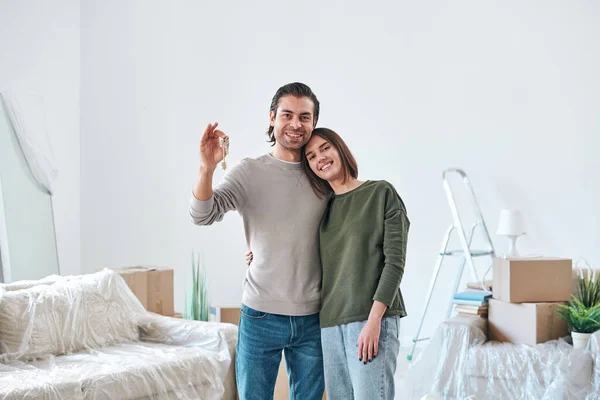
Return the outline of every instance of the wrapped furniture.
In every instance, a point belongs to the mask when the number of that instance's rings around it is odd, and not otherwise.
[[[90,399],[234,399],[236,395],[234,365],[237,327],[231,324],[190,321],[161,316],[147,312],[119,275],[109,269],[93,274],[67,277],[53,276],[37,281],[24,281],[0,285],[0,399]]]
[[[487,320],[482,318],[458,317],[442,322],[428,344],[415,359],[406,375],[407,399],[418,399],[430,393],[444,399],[464,399],[474,394],[477,399],[493,400],[498,399],[516,400],[521,399],[567,400],[575,399],[588,400],[600,399],[600,332],[594,333],[586,349],[574,350],[572,346],[563,339],[555,340],[533,346],[487,341]]]

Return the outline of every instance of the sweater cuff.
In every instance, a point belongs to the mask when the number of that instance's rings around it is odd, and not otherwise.
[[[190,202],[190,206],[193,211],[197,213],[206,213],[211,211],[213,207],[214,203],[214,194],[210,199],[206,200],[199,200],[192,194]]]
[[[378,301],[384,304],[389,307],[391,307],[393,301],[396,293],[392,293],[391,296],[387,294],[380,293],[379,289],[375,294],[372,300],[374,301]]]

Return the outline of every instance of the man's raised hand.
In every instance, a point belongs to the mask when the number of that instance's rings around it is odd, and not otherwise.
[[[228,136],[223,132],[217,129],[218,122],[212,124],[208,124],[201,138],[199,152],[200,154],[201,164],[213,171],[215,170],[218,164],[223,158],[223,151],[220,139],[228,139]]]

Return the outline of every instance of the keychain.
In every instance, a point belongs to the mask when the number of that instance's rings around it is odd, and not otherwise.
[[[228,155],[229,151],[229,139],[227,138],[222,138],[220,139],[223,153],[223,159],[221,163],[222,169],[225,170],[226,170],[227,166],[226,161],[226,156]]]

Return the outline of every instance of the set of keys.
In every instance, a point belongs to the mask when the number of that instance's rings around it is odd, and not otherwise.
[[[223,158],[221,164],[223,170],[226,170],[227,166],[226,159],[226,157],[229,153],[229,139],[227,138],[221,138],[220,140],[223,153]]]

